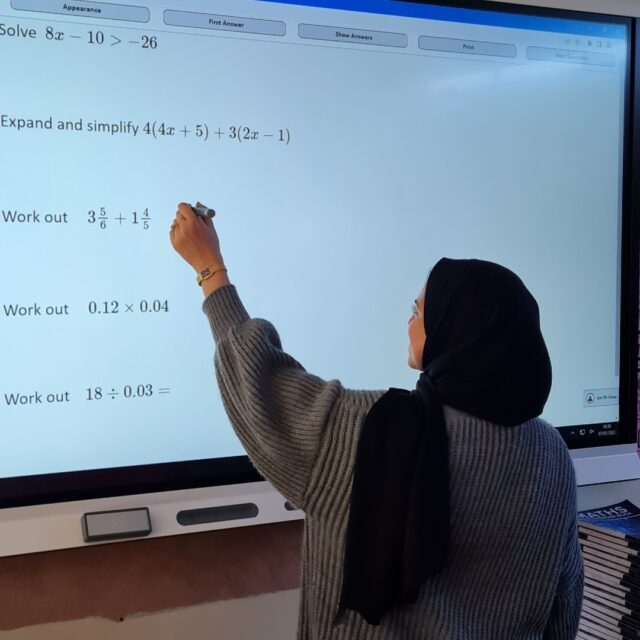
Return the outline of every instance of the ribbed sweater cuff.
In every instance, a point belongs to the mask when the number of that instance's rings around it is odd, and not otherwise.
[[[231,328],[249,319],[250,317],[240,299],[234,285],[227,285],[216,290],[207,297],[203,304],[203,311],[207,316],[216,342],[224,338]]]

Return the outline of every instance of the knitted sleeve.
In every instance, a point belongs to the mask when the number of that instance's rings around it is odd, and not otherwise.
[[[569,524],[565,543],[560,577],[557,585],[552,612],[544,633],[544,640],[574,640],[577,636],[583,597],[584,571],[578,536],[576,519],[572,518]]]
[[[203,308],[209,320],[217,345],[215,359],[216,374],[224,405],[232,425],[257,470],[287,499],[304,510],[305,493],[330,415],[342,390],[340,382],[336,380],[328,382],[308,373],[297,361],[282,350],[278,334],[273,326],[264,320],[250,318],[238,296],[235,287],[231,285],[215,290],[204,302]]]

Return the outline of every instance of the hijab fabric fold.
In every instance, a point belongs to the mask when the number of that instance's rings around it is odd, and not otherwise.
[[[516,426],[541,414],[551,389],[551,363],[541,331],[538,304],[516,274],[498,264],[478,260],[455,260],[444,258],[434,266],[426,284],[424,320],[427,337],[422,359],[422,372],[414,391],[390,388],[370,410],[362,426],[356,454],[338,617],[347,609],[357,611],[370,624],[379,625],[383,616],[396,607],[416,603],[422,583],[446,569],[449,550],[449,487],[448,442],[443,406],[448,406],[504,427]]]

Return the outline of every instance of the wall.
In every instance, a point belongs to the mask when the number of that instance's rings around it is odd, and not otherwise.
[[[23,638],[46,638],[64,628],[66,638],[94,637],[105,632],[107,637],[118,637],[118,627],[138,629],[133,637],[142,638],[143,629],[156,629],[159,620],[166,620],[160,627],[167,629],[173,624],[171,616],[155,617],[152,613],[188,607],[180,612],[180,624],[192,629],[190,637],[269,638],[287,638],[281,634],[284,624],[292,638],[295,626],[300,567],[301,521],[283,523],[96,546],[0,559],[0,636]],[[86,624],[60,625],[34,628],[26,635],[5,632],[29,626],[78,620],[90,617],[104,618],[102,625],[88,620],[91,633],[87,632]],[[247,615],[239,615],[235,623],[231,611],[242,610],[242,598],[283,591],[280,597],[247,600]],[[212,635],[210,626],[200,624],[208,616],[218,621],[217,629],[226,628],[228,633]],[[229,600],[229,608],[219,605],[211,609],[193,606]],[[273,617],[265,625],[274,635],[266,635],[258,619]],[[245,628],[252,616],[257,616],[252,632]]]
[[[136,615],[119,622],[98,618],[87,618],[64,623],[42,625],[1,633],[2,640],[86,640],[138,640],[149,638],[156,640],[254,640],[261,638],[268,640],[293,640],[295,636],[299,591],[295,589],[243,599],[211,603],[157,613]]]
[[[502,2],[512,4],[530,5],[562,9],[621,15],[635,17],[640,17],[640,2],[637,0],[489,0],[498,3]]]

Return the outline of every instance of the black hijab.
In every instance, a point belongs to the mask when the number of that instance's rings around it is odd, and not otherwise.
[[[350,512],[347,530],[342,589],[338,616],[347,609],[359,612],[370,624],[379,625],[382,616],[398,605],[416,603],[421,583],[442,571],[447,565],[449,533],[448,444],[443,404],[505,427],[518,425],[541,414],[551,388],[551,364],[540,328],[538,304],[519,278],[508,269],[493,263],[477,260],[454,260],[443,258],[434,267],[426,284],[424,322],[427,337],[422,359],[422,372],[415,390],[390,389],[369,411],[361,431],[356,454]]]

